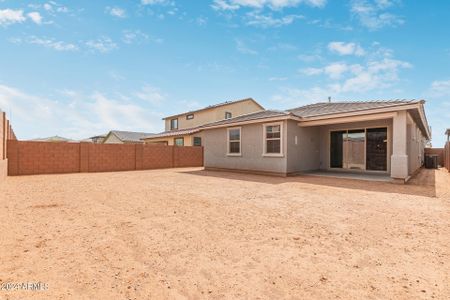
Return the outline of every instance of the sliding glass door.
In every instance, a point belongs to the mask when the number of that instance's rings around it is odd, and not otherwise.
[[[332,133],[331,131],[330,153],[330,167],[333,168],[343,168],[343,142],[347,132],[345,131],[333,131]]]
[[[387,128],[372,128],[370,129],[357,129],[349,130],[331,131],[330,136],[330,168],[339,168],[351,170],[368,170],[387,171]]]
[[[372,129],[367,129],[367,152],[366,150],[367,161],[366,166],[367,170],[371,170],[386,171],[387,169],[387,128],[374,128]]]

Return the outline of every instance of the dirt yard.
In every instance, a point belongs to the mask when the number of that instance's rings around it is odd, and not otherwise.
[[[450,299],[450,176],[447,172],[425,170],[408,185],[306,176],[285,178],[202,171],[198,169],[176,169],[112,173],[101,173],[10,177],[0,184],[0,217],[1,221],[0,274],[0,299],[184,299],[240,299]],[[5,290],[6,283],[37,282],[47,283],[48,290]]]

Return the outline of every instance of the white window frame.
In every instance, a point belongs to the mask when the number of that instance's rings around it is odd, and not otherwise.
[[[240,127],[229,127],[231,128],[227,128],[227,151],[226,149],[227,156],[242,156],[242,128]],[[239,131],[239,153],[230,153],[230,132],[231,130],[235,130],[238,129]],[[236,140],[232,140],[235,142],[236,142]]]
[[[263,124],[263,156],[266,157],[282,157],[284,156],[283,147],[284,140],[283,129],[283,122],[276,122],[274,123],[267,123]],[[267,133],[267,127],[269,127],[270,126],[280,126],[280,153],[267,153],[267,137],[266,139]]]
[[[232,116],[232,112],[228,111],[225,111],[225,114],[224,119],[227,119],[225,120],[230,119],[234,116]],[[229,116],[231,117],[227,118],[227,114],[231,115]]]

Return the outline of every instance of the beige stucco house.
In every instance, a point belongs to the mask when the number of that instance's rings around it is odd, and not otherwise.
[[[383,174],[402,181],[408,180],[424,163],[424,146],[430,138],[430,131],[425,114],[423,100],[394,100],[392,101],[377,101],[317,103],[284,111],[266,110],[208,124],[202,127],[201,135],[204,147],[204,164],[206,169],[234,170],[275,174],[283,176],[316,170],[326,170]]]
[[[169,145],[188,146],[198,146],[202,145],[201,135],[200,137],[201,126],[205,124],[217,121],[229,119],[237,116],[265,110],[264,108],[252,98],[243,99],[234,101],[229,101],[213,105],[200,109],[170,116],[163,118],[165,125],[165,131],[161,133],[147,136],[142,138],[146,144],[157,143]]]

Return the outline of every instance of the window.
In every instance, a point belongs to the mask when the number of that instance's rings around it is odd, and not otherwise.
[[[276,123],[278,124],[268,124],[264,125],[264,155],[280,155],[282,154],[281,131],[281,123]]]
[[[190,114],[186,115],[186,120],[190,120],[194,118],[194,114]]]
[[[239,156],[241,153],[241,128],[230,128],[227,130],[228,134],[228,149],[227,154],[230,155],[234,155]]]
[[[203,145],[201,143],[201,137],[194,137],[193,140],[193,146],[199,146]]]
[[[230,112],[225,112],[225,119],[229,119],[232,118],[232,113]]]
[[[170,130],[173,130],[178,129],[178,120],[176,117],[175,119],[171,119],[170,122]]]
[[[184,146],[184,138],[182,137],[180,138],[175,138],[174,141],[174,145],[177,146]]]

